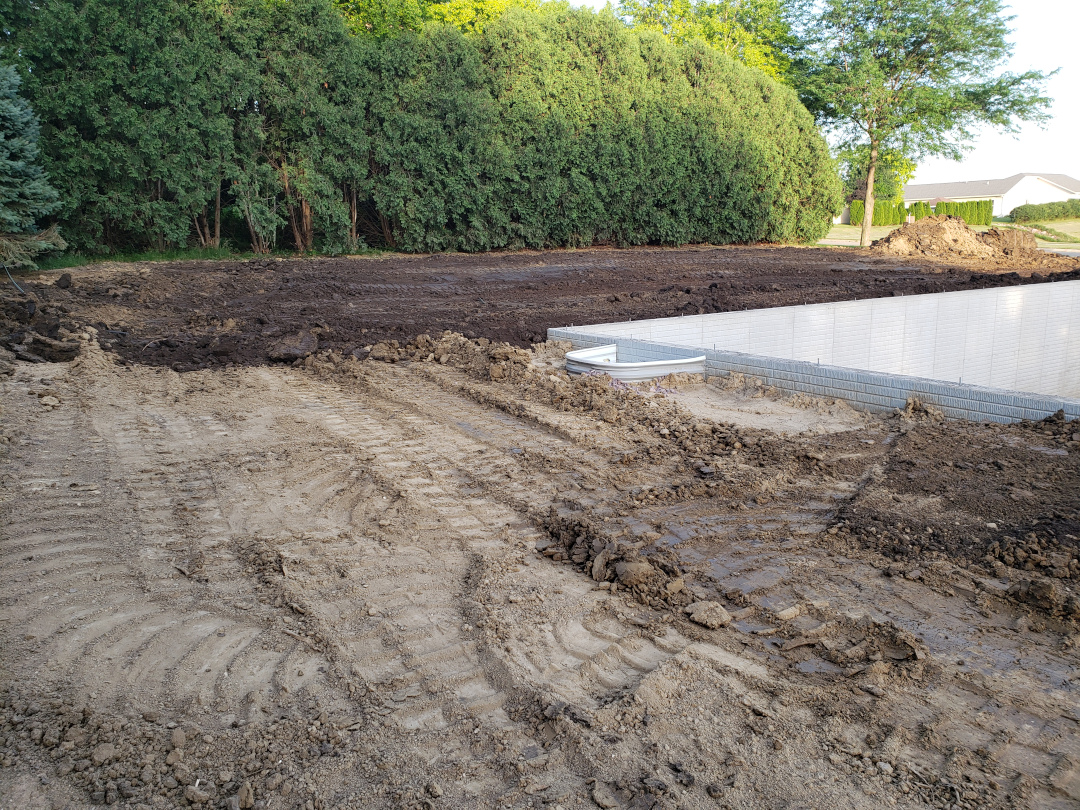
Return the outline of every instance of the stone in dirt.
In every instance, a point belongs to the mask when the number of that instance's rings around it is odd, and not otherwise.
[[[598,782],[593,786],[592,795],[592,799],[595,804],[602,808],[615,808],[619,806],[619,802],[605,785]]]
[[[683,609],[691,621],[711,629],[716,629],[731,623],[732,617],[729,612],[719,603],[712,601],[694,602]]]
[[[237,795],[237,806],[242,810],[247,810],[254,806],[254,792],[252,787],[250,781],[245,781]]]
[[[290,362],[305,358],[316,351],[318,347],[318,339],[311,331],[302,331],[282,338],[272,345],[268,351],[268,357],[272,360],[283,362]]]
[[[178,727],[171,732],[171,743],[174,749],[183,748],[186,742],[186,736],[183,730]]]
[[[624,561],[616,564],[616,573],[619,583],[628,587],[644,584],[653,575],[654,571],[652,565],[647,562],[639,561]]]
[[[115,746],[110,743],[102,743],[95,748],[91,755],[91,759],[95,765],[99,766],[108,762],[115,758],[117,752]]]
[[[55,286],[61,289],[67,289],[71,287],[72,281],[72,277],[70,273],[64,273],[54,282]]]

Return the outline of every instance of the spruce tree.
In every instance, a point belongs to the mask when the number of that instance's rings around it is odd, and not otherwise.
[[[51,213],[58,207],[59,195],[49,183],[41,163],[38,148],[39,122],[29,103],[18,95],[20,80],[15,68],[9,65],[0,65],[0,234],[21,234],[35,231],[38,219]]]

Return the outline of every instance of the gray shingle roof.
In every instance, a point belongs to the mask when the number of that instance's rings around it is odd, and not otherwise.
[[[1030,176],[1039,177],[1061,187],[1071,193],[1080,193],[1080,181],[1062,174],[1021,173],[1002,179],[926,184],[907,185],[904,190],[904,198],[908,200],[921,200],[935,198],[951,199],[961,197],[988,197],[1004,195],[1022,179]]]

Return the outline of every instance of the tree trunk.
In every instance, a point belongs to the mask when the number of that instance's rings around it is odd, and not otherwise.
[[[219,179],[216,196],[213,244],[213,248],[219,248],[221,242],[220,238],[221,230],[221,180]]]
[[[358,207],[357,192],[355,187],[345,184],[344,188],[345,200],[349,206],[350,214],[350,247],[354,249],[358,241],[358,231],[357,227],[358,215]]]
[[[204,248],[207,246],[206,241],[206,237],[203,232],[203,228],[198,214],[193,214],[193,219],[197,235],[199,246]]]
[[[870,232],[872,224],[874,208],[874,185],[879,152],[877,143],[871,140],[871,149],[865,196],[865,206],[860,239],[860,246],[869,247],[871,243]]]

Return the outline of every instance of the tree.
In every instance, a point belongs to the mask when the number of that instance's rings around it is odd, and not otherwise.
[[[873,211],[876,174],[884,150],[894,150],[909,158],[940,154],[957,159],[968,148],[974,129],[983,123],[1013,132],[1019,120],[1045,120],[1049,99],[1039,94],[1047,75],[1037,71],[993,74],[1010,53],[1008,21],[1001,0],[804,0],[796,9],[796,33],[801,43],[793,61],[794,81],[806,106],[839,138],[842,149],[863,146],[869,150],[861,244],[868,247]]]
[[[703,39],[719,51],[751,67],[758,68],[774,79],[780,79],[787,72],[788,62],[785,52],[789,43],[790,32],[782,10],[780,0],[620,0],[619,15],[630,20],[633,27],[659,31],[676,43],[685,43],[696,38]]]
[[[910,181],[917,167],[914,161],[907,158],[900,152],[893,149],[884,148],[880,151],[875,177],[873,194],[876,201],[902,202],[904,186]],[[868,145],[862,145],[842,151],[838,157],[846,200],[859,199],[864,201],[870,158],[870,150]]]
[[[36,221],[56,210],[59,204],[59,195],[49,182],[41,163],[38,149],[39,123],[29,103],[18,95],[20,80],[14,66],[0,64],[0,262],[13,266],[31,264],[34,255],[47,250],[62,249],[66,246],[53,227],[39,234]]]
[[[233,59],[219,38],[218,14],[212,3],[181,0],[43,0],[27,23],[13,37],[28,96],[41,116],[43,163],[62,194],[58,214],[75,245],[89,250],[145,249],[185,244],[196,221],[202,240],[211,244],[216,237],[216,210],[233,143],[229,110],[251,94],[251,89],[234,80]]]

